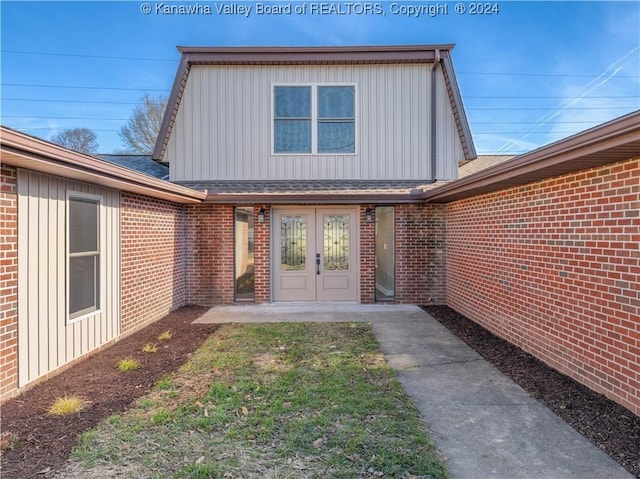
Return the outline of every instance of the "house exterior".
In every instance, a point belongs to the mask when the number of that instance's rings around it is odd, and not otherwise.
[[[640,415],[640,111],[520,156],[476,158],[451,63],[450,46],[313,48],[184,48],[154,158],[170,165],[171,183],[81,154],[6,128],[0,128],[1,193],[0,288],[0,400],[9,397],[181,306],[284,301],[338,301],[446,304],[575,379]]]
[[[437,180],[455,180],[459,164],[476,156],[451,60],[452,45],[397,47],[227,48],[180,47],[182,56],[153,158],[170,165],[170,181],[208,193],[200,212],[202,221],[215,218],[250,230],[247,242],[232,241],[232,227],[223,250],[212,251],[205,237],[192,260],[202,266],[194,281],[194,300],[207,303],[242,301],[381,301],[416,302],[428,290],[429,302],[444,300],[444,254],[439,240],[419,239],[420,222],[429,217],[434,230],[444,231],[442,209],[419,206],[421,189]],[[216,254],[235,259],[235,265],[211,259]],[[415,254],[417,245],[429,254]],[[396,278],[396,266],[405,273]]]

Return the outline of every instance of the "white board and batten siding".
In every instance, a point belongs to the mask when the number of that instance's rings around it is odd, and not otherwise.
[[[224,180],[328,179],[356,179],[379,180],[406,179],[431,179],[430,152],[430,65],[426,64],[390,65],[229,66],[192,66],[163,160],[170,163],[171,179],[175,181]],[[272,154],[273,87],[280,84],[297,85],[339,84],[356,85],[356,154]],[[437,72],[437,179],[451,179],[456,177],[458,164],[464,157],[440,67]]]
[[[119,191],[26,170],[18,169],[18,225],[19,245],[18,260],[19,374],[19,387],[47,374],[117,337],[120,333],[120,273],[119,214],[120,196]],[[76,321],[67,321],[66,292],[67,285],[66,272],[67,266],[66,232],[67,198],[69,192],[101,196],[100,216],[101,276],[101,309],[95,313]]]

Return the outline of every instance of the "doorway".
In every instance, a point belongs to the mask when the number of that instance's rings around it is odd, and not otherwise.
[[[357,248],[358,226],[358,207],[316,207],[314,208],[275,208],[273,217],[274,254],[274,301],[356,301],[358,290],[358,261]]]

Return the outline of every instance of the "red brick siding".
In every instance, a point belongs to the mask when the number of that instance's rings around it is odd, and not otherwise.
[[[162,317],[171,311],[186,304],[185,281],[185,207],[167,202],[129,193],[121,193],[121,332],[125,334]]]
[[[261,224],[258,220],[258,214],[262,206],[254,206],[254,240],[255,246],[254,253],[255,275],[255,303],[267,303],[271,301],[270,274],[270,229],[271,209],[265,205],[265,220]]]
[[[17,172],[15,168],[3,166],[0,171],[1,183],[0,210],[1,214],[0,225],[0,296],[2,300],[0,304],[0,398],[15,390],[18,384],[18,318],[17,314],[18,300],[17,296],[18,280],[18,250],[17,225],[18,221],[17,198]]]
[[[534,355],[555,368],[639,414],[640,408],[640,159],[634,159],[455,202],[447,205],[447,303],[456,310]]]
[[[427,304],[443,304],[445,300],[445,207],[441,205],[422,205],[404,204],[396,206],[395,211],[396,243],[396,301],[402,303]]]
[[[396,247],[395,290],[395,302],[417,304],[444,304],[445,297],[445,207],[441,205],[425,205],[401,204],[395,206],[395,243]],[[365,211],[368,205],[360,205],[360,302],[370,303],[375,301],[375,222],[367,223],[365,219]]]
[[[234,209],[232,205],[200,205],[188,207],[187,216],[187,245],[186,265],[187,269],[186,284],[187,295],[186,300],[189,304],[194,304],[207,306],[218,304],[231,304],[234,300]]]
[[[359,236],[360,272],[359,270],[360,282],[360,303],[371,303],[375,302],[375,205],[361,205],[359,212],[360,229]],[[371,209],[373,217],[372,222],[367,222],[365,218],[365,213],[367,208]]]

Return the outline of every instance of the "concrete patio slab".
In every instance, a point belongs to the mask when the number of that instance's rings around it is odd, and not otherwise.
[[[446,459],[451,479],[633,479],[632,475],[558,417],[483,359],[478,354],[417,306],[384,304],[364,305],[352,303],[278,303],[262,305],[239,305],[214,307],[198,319],[197,323],[314,322],[370,322],[389,364],[397,371],[398,379],[428,424],[438,448]]]

